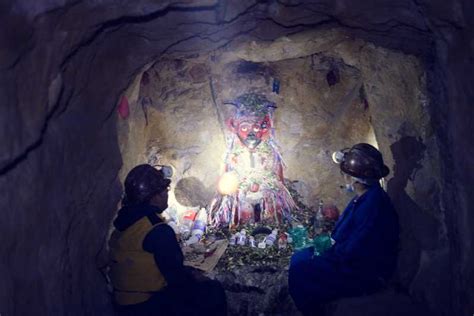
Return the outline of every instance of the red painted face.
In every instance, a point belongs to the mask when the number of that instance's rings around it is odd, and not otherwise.
[[[234,130],[237,134],[242,143],[250,149],[254,149],[264,140],[268,137],[271,126],[270,125],[270,119],[268,115],[263,118],[248,117],[241,120],[236,124],[237,126],[234,125]]]

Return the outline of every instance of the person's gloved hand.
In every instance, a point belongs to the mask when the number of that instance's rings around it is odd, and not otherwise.
[[[292,266],[299,263],[303,261],[309,260],[313,257],[314,253],[314,249],[313,247],[309,247],[301,250],[297,251],[292,255],[290,263],[290,266]]]

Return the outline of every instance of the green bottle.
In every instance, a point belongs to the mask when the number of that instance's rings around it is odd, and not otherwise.
[[[325,233],[318,235],[313,239],[314,253],[317,257],[323,253],[331,247],[331,238],[328,233]]]
[[[297,225],[297,226],[291,229],[290,229],[289,233],[292,239],[292,242],[294,250],[299,250],[308,247],[308,242],[307,231],[305,227],[301,225]]]

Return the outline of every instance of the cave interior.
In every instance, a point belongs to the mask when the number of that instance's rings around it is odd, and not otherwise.
[[[230,132],[228,121],[236,109],[227,101],[246,93],[261,93],[276,105],[272,118],[275,138],[284,164],[284,182],[307,209],[316,209],[321,199],[343,210],[351,196],[341,190],[342,175],[331,159],[332,152],[364,141],[379,148],[391,173],[382,181],[396,208],[401,226],[398,266],[391,289],[377,295],[342,300],[333,305],[333,315],[379,315],[384,314],[429,315],[470,315],[474,310],[474,216],[470,209],[473,202],[472,138],[471,134],[474,64],[474,5],[468,1],[359,1],[232,1],[224,0],[160,1],[144,0],[131,3],[108,1],[8,1],[0,5],[0,77],[4,111],[1,116],[0,205],[3,210],[0,272],[0,315],[113,315],[111,298],[104,272],[108,260],[107,239],[123,193],[123,180],[130,169],[141,163],[171,165],[173,172],[169,204],[179,214],[191,208],[209,207],[223,171]],[[231,315],[283,315],[298,314],[287,293],[287,271],[242,269],[216,276],[225,286]]]

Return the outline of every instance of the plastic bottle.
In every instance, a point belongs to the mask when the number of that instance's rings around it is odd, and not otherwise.
[[[314,221],[314,232],[315,236],[319,235],[322,233],[323,229],[323,220],[324,218],[322,213],[323,207],[323,202],[321,199],[319,202],[318,208]]]
[[[320,200],[318,206],[317,219],[321,221],[324,219],[323,213],[323,209],[324,205],[323,200]]]
[[[255,238],[253,236],[249,236],[249,243],[250,247],[254,248],[256,247],[255,242]]]
[[[190,234],[190,230],[188,226],[186,225],[180,225],[179,228],[179,232],[183,239],[187,238]]]
[[[238,234],[232,234],[229,240],[229,245],[235,245],[237,236],[236,235]]]
[[[307,247],[308,241],[306,228],[302,225],[300,224],[290,230],[290,235],[292,239],[292,242],[294,250],[299,250],[304,248]]]
[[[191,235],[193,237],[197,237],[198,240],[200,240],[204,233],[206,228],[207,222],[207,214],[206,209],[203,208],[202,207],[197,215],[192,228]]]
[[[239,236],[237,240],[237,244],[243,246],[245,245],[247,237],[246,236],[246,231],[243,229],[242,229]]]
[[[240,238],[240,234],[241,236],[240,232],[237,232],[236,234],[235,232],[234,239],[233,241],[231,236],[231,243],[229,244],[233,245],[236,245]]]
[[[173,207],[168,207],[162,214],[163,217],[168,221],[172,221],[177,222],[178,218],[177,210]]]
[[[331,237],[327,234],[321,234],[317,236],[316,236],[313,241],[314,249],[314,253],[317,257],[323,253],[331,247]]]
[[[196,215],[196,211],[192,209],[185,211],[181,220],[180,221],[179,226],[181,235],[183,239],[184,239],[188,238],[192,230],[194,220],[195,220]]]
[[[171,220],[167,221],[167,224],[172,228],[176,235],[178,235],[180,233],[179,228],[175,221],[174,220]]]
[[[266,237],[266,244],[269,246],[273,246],[277,238],[278,230],[276,229],[274,229],[271,234]]]
[[[284,234],[280,234],[278,241],[278,247],[279,249],[283,249],[287,248],[287,238],[286,234],[282,233]]]

